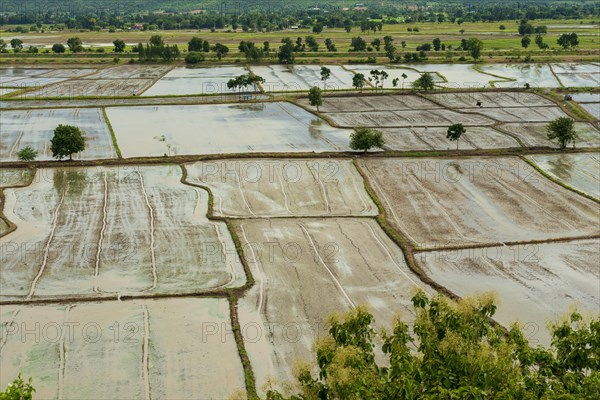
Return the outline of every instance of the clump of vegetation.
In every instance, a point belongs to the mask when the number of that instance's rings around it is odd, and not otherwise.
[[[17,152],[17,156],[19,160],[24,161],[32,161],[36,159],[38,155],[37,151],[35,150],[30,146],[27,146]]]
[[[431,74],[427,73],[423,73],[420,77],[415,80],[412,85],[414,89],[423,90],[430,90],[434,88],[434,80]]]
[[[547,136],[549,140],[557,139],[560,147],[560,149],[565,149],[568,143],[573,143],[574,146],[577,135],[574,126],[574,120],[568,117],[558,117],[558,118],[550,122],[547,127]]]
[[[365,154],[369,150],[374,147],[379,148],[383,148],[385,141],[383,137],[383,133],[379,130],[362,127],[354,128],[354,132],[350,135],[350,148],[354,150],[362,150]]]
[[[72,154],[81,152],[81,151],[85,150],[85,138],[78,127],[67,125],[59,125],[54,131],[54,135],[51,141],[51,150],[53,157],[62,160],[62,158],[69,156],[69,160],[72,160]]]
[[[574,311],[566,321],[552,326],[552,348],[530,347],[524,334],[516,323],[507,331],[490,321],[497,309],[491,296],[462,300],[455,304],[441,295],[430,298],[421,290],[411,299],[417,315],[411,330],[407,324],[397,319],[392,331],[377,334],[372,327],[374,318],[365,308],[359,307],[341,316],[335,316],[330,319],[329,336],[316,344],[316,358],[320,375],[314,377],[309,366],[298,367],[296,374],[299,393],[289,399],[566,399],[596,399],[600,389],[600,318],[586,324],[582,316]],[[376,343],[382,343],[380,349],[386,358],[381,364],[376,361],[375,350]],[[285,398],[280,392],[269,390],[266,398],[270,400],[281,400]]]
[[[33,393],[35,392],[35,388],[31,385],[32,381],[31,376],[28,381],[29,382],[25,382],[22,377],[21,372],[18,376],[18,378],[8,385],[5,391],[0,393],[0,400],[32,400]]]
[[[460,138],[466,131],[465,127],[461,123],[457,123],[450,126],[447,130],[447,136],[445,137],[451,141],[456,141],[457,147],[457,151],[459,148],[459,140]]]

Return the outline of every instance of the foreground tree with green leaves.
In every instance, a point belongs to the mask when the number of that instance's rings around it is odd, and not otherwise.
[[[85,148],[85,138],[78,127],[67,125],[59,125],[54,131],[54,135],[51,141],[51,150],[54,158],[61,159],[68,156],[70,161],[72,158],[72,154],[82,152]]]
[[[322,92],[320,88],[316,86],[313,86],[309,91],[308,95],[309,103],[310,105],[315,107],[317,108],[317,112],[319,111],[319,107],[323,104],[323,101]]]
[[[432,90],[434,87],[434,83],[435,83],[432,75],[428,73],[423,73],[420,77],[415,80],[412,85],[414,89],[421,90],[419,89],[426,90]]]
[[[363,127],[359,127],[354,130],[350,137],[350,148],[354,150],[361,150],[367,153],[369,149],[374,147],[381,148],[384,146],[385,142],[382,131],[377,130]]]
[[[552,345],[550,349],[531,347],[520,328],[515,324],[507,331],[491,322],[496,309],[492,296],[461,300],[455,303],[440,295],[429,299],[424,292],[419,292],[411,299],[417,315],[411,332],[407,323],[397,320],[392,332],[378,334],[372,329],[373,316],[360,307],[342,316],[330,318],[329,336],[316,344],[316,356],[320,376],[313,376],[309,365],[297,369],[297,393],[289,397],[270,389],[267,394],[268,400],[299,399],[523,399],[597,399],[600,394],[600,317],[586,324],[579,313],[572,313],[568,320],[552,326]],[[375,360],[375,341],[380,344],[386,360],[379,365]]]
[[[568,117],[558,117],[558,118],[550,122],[547,127],[547,139],[552,140],[557,139],[560,147],[560,149],[565,149],[568,143],[572,143],[574,144],[577,137],[577,134],[574,127],[574,120]]]
[[[25,382],[22,377],[22,374],[19,374],[18,378],[8,385],[5,391],[0,393],[0,400],[31,400],[34,392],[35,392],[35,388],[31,385],[32,381],[31,376],[28,381],[29,382]]]
[[[459,141],[460,137],[466,132],[466,130],[462,123],[458,123],[450,126],[447,130],[447,136],[445,137],[451,141],[456,141],[457,145],[457,151],[459,148]]]

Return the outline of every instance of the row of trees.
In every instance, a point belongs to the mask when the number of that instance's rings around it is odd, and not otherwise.
[[[314,9],[314,3],[306,2],[289,4],[283,0],[269,3],[268,8],[259,2],[228,2],[203,5],[205,13],[187,13],[198,6],[191,1],[175,2],[164,0],[145,1],[141,9],[138,4],[106,0],[100,6],[80,0],[63,0],[60,7],[53,7],[43,12],[34,4],[19,2],[7,3],[0,17],[0,25],[20,25],[18,31],[43,31],[48,26],[52,29],[125,30],[130,29],[136,24],[141,24],[143,30],[214,29],[225,29],[249,31],[272,31],[286,29],[293,25],[311,29],[317,34],[327,28],[343,28],[349,32],[354,29],[369,30],[381,30],[383,25],[420,22],[451,22],[456,23],[485,21],[581,18],[598,16],[597,6],[593,1],[571,2],[566,3],[547,0],[532,2],[522,2],[511,0],[500,2],[433,2],[424,7],[402,2],[370,3],[368,11],[342,11],[338,2],[319,4],[320,9]]]

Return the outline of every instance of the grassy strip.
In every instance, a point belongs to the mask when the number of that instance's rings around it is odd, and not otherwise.
[[[109,129],[109,131],[111,135],[113,146],[119,159],[122,159],[122,156],[120,148],[119,148],[117,140],[111,123],[109,119],[106,111],[106,107],[103,107],[102,110],[105,120],[106,123]]]
[[[421,281],[450,298],[456,300],[460,297],[444,286],[431,279],[417,264],[414,255],[414,244],[395,229],[387,222],[385,209],[372,188],[368,177],[358,163],[357,159],[353,159],[353,164],[363,179],[365,189],[372,200],[377,206],[380,214],[375,218],[379,225],[392,241],[400,247],[404,255],[406,263],[413,273],[417,275]]]
[[[571,191],[588,199],[600,204],[600,200],[586,193],[579,190],[568,185],[564,182],[552,176],[542,169],[534,162],[523,155],[518,156],[533,168],[544,177],[566,189]]]
[[[561,88],[562,88],[566,87],[564,85],[558,76],[553,69],[551,64],[549,63],[547,64],[549,68],[555,79],[556,79],[559,84]]]
[[[244,371],[245,382],[248,399],[259,399],[256,389],[255,377],[252,368],[250,360],[246,351],[238,316],[238,299],[235,294],[231,294],[228,298],[230,309],[230,314],[232,329],[241,361]]]

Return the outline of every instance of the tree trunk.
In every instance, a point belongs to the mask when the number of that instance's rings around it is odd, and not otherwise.
[[[69,161],[72,161],[72,154],[69,154]]]
[[[457,139],[457,152],[459,149],[459,139]]]

